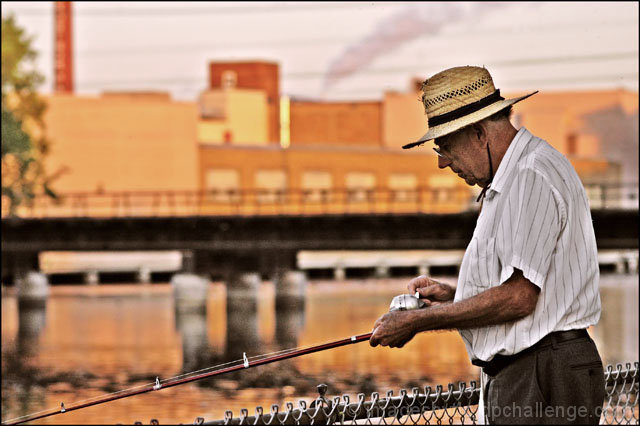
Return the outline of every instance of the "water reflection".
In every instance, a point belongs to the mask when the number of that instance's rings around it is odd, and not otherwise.
[[[250,356],[292,347],[313,345],[369,331],[376,318],[387,310],[392,297],[406,289],[406,279],[377,280],[310,283],[304,306],[274,304],[273,284],[261,282],[254,302],[226,300],[223,284],[212,285],[206,313],[179,315],[173,310],[170,286],[156,284],[143,291],[140,286],[54,287],[45,309],[20,308],[14,296],[2,296],[2,419],[59,406],[60,400],[77,401],[148,382],[157,375],[165,378],[218,364],[221,359],[238,360],[244,351]],[[402,349],[371,348],[365,343],[338,348],[225,376],[205,387],[190,384],[98,406],[86,412],[81,410],[53,419],[53,423],[93,423],[98,418],[107,423],[129,422],[156,418],[165,423],[191,422],[195,416],[202,415],[208,420],[222,417],[225,409],[238,409],[316,396],[315,385],[322,382],[330,384],[330,394],[382,391],[404,387],[443,384],[458,380],[471,380],[477,378],[477,368],[470,365],[463,343],[456,332],[421,333]],[[602,316],[599,324],[591,330],[606,364],[638,360],[638,275],[603,275],[601,279]]]
[[[176,330],[182,338],[182,372],[188,372],[195,371],[203,368],[209,365],[211,357],[209,353],[210,349],[208,340],[207,319],[207,311],[183,311],[175,309],[175,320]]]
[[[290,301],[286,300],[276,301],[276,305],[275,309],[276,315],[275,338],[279,349],[287,349],[297,347],[299,336],[305,324],[305,303],[297,301]]]
[[[35,360],[40,350],[40,337],[46,325],[46,304],[43,300],[36,303],[29,300],[21,300],[17,303],[18,311],[18,323],[16,340],[7,346],[3,344],[2,353],[2,377],[3,382],[2,403],[2,409],[17,408],[18,412],[23,415],[33,411],[35,407],[44,402],[43,392],[38,392],[37,387],[42,376],[42,372]],[[22,386],[14,387],[15,394],[9,395],[4,390],[5,380],[12,382],[22,382]],[[3,314],[5,305],[3,302]]]
[[[36,304],[23,301],[18,302],[18,311],[19,315],[18,324],[18,328],[17,351],[24,356],[28,357],[39,352],[39,337],[46,324],[46,303],[40,303]]]
[[[281,271],[275,278],[275,303],[276,323],[275,338],[279,349],[286,349],[293,348],[298,346],[298,338],[304,326],[305,320],[306,298],[307,298],[306,291],[308,284],[305,273],[298,271]]]
[[[225,353],[224,359],[227,361],[242,359],[243,353],[256,354],[261,353],[261,349],[260,338],[258,333],[257,300],[254,298],[238,298],[228,297],[226,306],[227,322]]]

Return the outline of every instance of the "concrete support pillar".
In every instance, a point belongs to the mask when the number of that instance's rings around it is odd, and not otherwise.
[[[375,267],[375,277],[378,278],[388,278],[390,275],[390,269],[387,265],[381,264]]]
[[[227,330],[225,354],[227,359],[238,359],[242,357],[243,352],[247,352],[247,356],[256,355],[260,344],[257,323],[257,300],[261,279],[259,273],[234,273],[227,283],[226,307],[227,311]]]
[[[428,264],[424,263],[418,266],[418,275],[424,275],[429,276],[430,274],[430,267]]]
[[[615,264],[615,273],[620,274],[624,274],[625,272],[625,263],[623,259],[619,259]]]
[[[638,254],[636,253],[634,254],[628,255],[626,258],[628,268],[628,272],[631,274],[637,274],[638,272]]]
[[[209,288],[209,282],[208,280],[193,274],[188,274],[180,273],[173,276],[171,282],[173,293],[174,303],[176,311],[181,313],[186,312],[206,312],[207,301]]]
[[[275,334],[276,340],[280,348],[292,348],[297,346],[298,336],[304,325],[305,305],[307,280],[304,272],[298,271],[288,271],[283,273],[277,274],[274,280],[275,284],[275,295],[276,327]]]
[[[334,280],[339,281],[345,280],[346,276],[346,272],[344,266],[338,265],[334,268]]]
[[[89,271],[85,272],[84,277],[84,282],[89,285],[98,285],[99,283],[99,276],[98,271],[94,270]]]
[[[17,284],[17,295],[20,306],[25,305],[40,307],[44,307],[50,292],[48,280],[45,274],[31,271],[24,276],[19,278]]]
[[[137,281],[140,283],[146,284],[151,282],[151,270],[147,267],[141,267],[137,274]]]

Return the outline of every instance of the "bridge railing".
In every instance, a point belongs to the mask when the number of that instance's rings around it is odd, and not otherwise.
[[[476,208],[472,191],[466,188],[432,188],[424,187],[410,190],[396,190],[385,188],[339,188],[323,190],[292,189],[282,190],[218,190],[196,191],[142,191],[120,192],[83,192],[59,194],[58,201],[44,196],[37,196],[29,206],[21,206],[16,213],[21,217],[117,217],[228,215],[317,214],[410,212],[441,213],[459,212]],[[8,207],[3,199],[2,218],[8,215]]]
[[[605,185],[594,183],[585,183],[584,187],[590,202],[591,208],[596,208],[600,209],[605,208],[634,209],[638,209],[639,195],[639,188],[638,183],[619,184],[613,185],[611,184]]]
[[[385,213],[455,213],[478,209],[480,204],[475,202],[477,190],[465,187],[421,187],[413,189],[377,188],[294,189],[280,190],[253,189],[248,190],[166,191],[90,192],[62,193],[57,201],[45,196],[37,196],[30,205],[20,206],[16,213],[21,217],[135,217],[223,215],[243,215]],[[616,185],[588,184],[585,187],[593,208],[638,208],[638,183]],[[8,203],[2,198],[2,217],[8,217]]]
[[[319,396],[308,407],[306,401],[300,400],[296,409],[292,402],[287,402],[283,410],[277,405],[271,405],[270,412],[265,413],[262,407],[256,407],[255,415],[249,415],[248,410],[242,409],[238,417],[234,417],[232,411],[225,411],[224,419],[205,422],[201,416],[193,424],[224,425],[256,424],[262,425],[315,424],[475,424],[479,423],[478,405],[480,390],[476,383],[472,381],[468,387],[463,381],[455,385],[450,383],[445,389],[440,384],[434,389],[429,386],[422,388],[413,388],[411,392],[402,389],[398,396],[394,396],[392,391],[388,391],[385,398],[374,392],[369,400],[361,392],[353,402],[348,395],[336,396],[330,399],[325,396],[327,389],[326,385],[318,385]],[[615,367],[608,365],[605,369],[605,380],[606,394],[601,411],[600,424],[638,424],[639,417],[638,402],[639,373],[637,361],[632,364],[628,362],[625,367],[619,364]],[[582,415],[576,411],[572,413],[567,409],[565,417]]]

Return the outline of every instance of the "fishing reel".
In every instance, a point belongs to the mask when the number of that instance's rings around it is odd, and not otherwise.
[[[427,306],[425,302],[419,298],[419,293],[420,292],[416,291],[415,295],[407,294],[402,294],[394,297],[391,302],[389,312],[399,311],[403,311],[419,309],[423,308]]]

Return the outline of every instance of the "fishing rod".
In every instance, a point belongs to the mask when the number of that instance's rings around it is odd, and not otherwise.
[[[14,425],[32,421],[108,402],[179,385],[244,369],[255,367],[296,357],[360,342],[368,341],[374,332],[372,332],[304,348],[287,350],[251,362],[244,352],[242,363],[231,366],[183,378],[170,379],[162,384],[157,376],[155,385],[147,385],[131,390],[108,395],[96,400],[67,407],[62,402],[60,409],[42,414],[24,416],[1,423],[5,425]],[[415,296],[407,294],[397,296],[391,301],[390,312],[398,310],[409,310],[421,308],[427,305],[419,297],[417,291]],[[261,358],[260,355],[251,358]],[[230,363],[241,362],[237,360]]]

